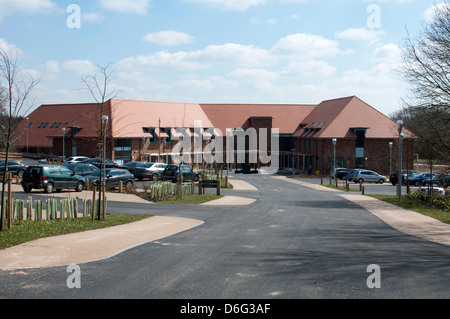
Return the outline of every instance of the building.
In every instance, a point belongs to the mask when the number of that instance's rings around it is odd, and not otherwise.
[[[42,153],[69,156],[79,155],[94,157],[101,155],[100,131],[102,116],[107,114],[108,118],[106,129],[106,156],[120,163],[131,161],[150,161],[173,162],[174,148],[183,137],[200,138],[202,150],[213,141],[217,142],[222,139],[223,145],[228,144],[225,135],[254,128],[260,143],[260,129],[269,130],[268,149],[271,150],[270,129],[278,129],[279,147],[272,155],[277,155],[280,168],[318,171],[323,174],[328,174],[335,164],[334,157],[338,167],[371,169],[386,175],[397,167],[397,160],[393,160],[390,167],[390,158],[396,159],[398,146],[398,128],[395,122],[355,96],[344,98],[329,100],[316,105],[291,104],[287,105],[271,104],[212,104],[178,103],[127,100],[109,100],[105,104],[101,113],[99,104],[76,104],[42,105],[21,123],[23,133],[19,142],[24,150],[33,153]],[[412,167],[413,159],[413,134],[405,129],[403,168]],[[255,165],[262,165],[258,157]],[[199,150],[191,149],[192,154]]]

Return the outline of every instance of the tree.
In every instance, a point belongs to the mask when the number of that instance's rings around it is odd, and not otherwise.
[[[406,101],[404,109],[392,116],[405,120],[405,126],[415,133],[421,140],[421,144],[425,146],[428,154],[433,151],[438,159],[448,160],[450,156],[450,39],[450,3],[446,2],[436,8],[433,21],[423,27],[421,34],[414,40],[409,34],[403,47],[403,64],[401,72],[405,80],[410,83],[412,96]]]
[[[5,189],[5,185],[7,181],[8,161],[10,148],[21,119],[34,105],[34,100],[32,97],[32,91],[39,82],[39,80],[33,79],[28,73],[19,70],[20,63],[18,58],[19,52],[7,52],[0,48],[0,84],[1,102],[2,106],[0,115],[2,120],[0,127],[4,136],[5,143],[4,147],[5,153],[5,159],[2,190],[1,195],[2,201],[0,223],[0,231],[3,231],[3,225],[6,205],[4,205]]]
[[[97,144],[99,147],[101,162],[101,167],[99,179],[100,180],[99,195],[99,199],[97,202],[97,220],[101,220],[101,203],[104,198],[105,185],[103,185],[104,175],[105,173],[103,169],[103,158],[105,158],[105,140],[106,128],[103,119],[104,116],[111,116],[110,111],[106,107],[107,101],[116,98],[120,91],[116,89],[110,89],[110,87],[114,70],[111,70],[111,63],[109,63],[105,66],[98,66],[97,71],[93,74],[83,77],[82,80],[86,88],[99,106],[99,137]],[[103,208],[105,209],[105,203],[103,203]]]

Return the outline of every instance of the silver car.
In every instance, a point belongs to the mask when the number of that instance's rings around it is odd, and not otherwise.
[[[387,178],[375,172],[367,170],[363,170],[358,172],[353,176],[353,181],[356,183],[373,182],[382,184],[387,181]]]

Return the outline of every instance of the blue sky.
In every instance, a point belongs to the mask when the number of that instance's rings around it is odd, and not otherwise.
[[[400,48],[406,35],[406,30],[417,36],[422,24],[430,21],[430,13],[437,0],[221,0],[94,0],[87,1],[23,0],[0,0],[0,47],[6,50],[15,50],[19,53],[23,69],[41,81],[35,90],[36,104],[91,102],[92,98],[81,83],[82,76],[94,73],[97,65],[104,66],[111,62],[114,70],[111,88],[120,90],[119,98],[176,102],[215,103],[283,103],[314,104],[329,99],[355,95],[387,115],[401,107],[401,99],[407,97],[408,85],[401,79],[396,71],[401,62]]]

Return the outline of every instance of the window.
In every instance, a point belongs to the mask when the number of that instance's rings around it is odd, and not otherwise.
[[[29,129],[33,124],[33,122],[31,122],[28,126]]]
[[[165,143],[171,143],[172,139],[171,138],[171,128],[166,128],[165,131],[168,136],[168,137],[165,138]]]
[[[41,128],[45,123],[46,122],[42,122],[38,127],[39,128]]]
[[[149,139],[149,143],[151,144],[156,142],[156,139],[155,128],[149,128],[148,131],[151,135],[151,137]]]

